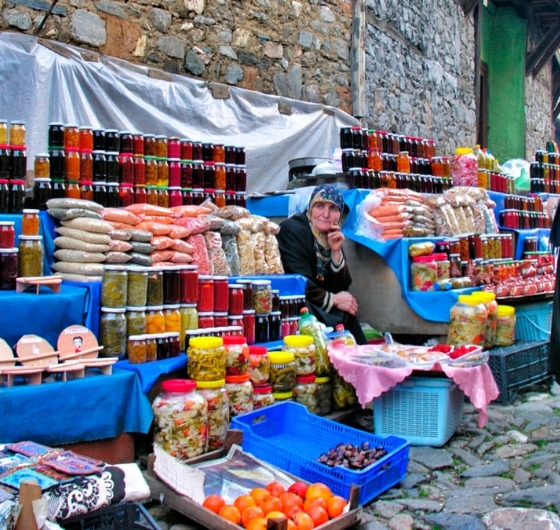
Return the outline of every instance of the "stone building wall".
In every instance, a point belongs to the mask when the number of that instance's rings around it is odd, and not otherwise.
[[[171,72],[271,94],[338,107],[352,114],[351,62],[350,58],[353,0],[129,0],[124,2],[111,0],[60,0],[39,35],[46,38],[77,45],[108,55]],[[366,0],[366,112],[363,121],[368,127],[436,139],[440,154],[451,153],[457,145],[473,145],[475,141],[474,48],[474,25],[472,15],[466,17],[456,0]],[[531,153],[550,137],[550,72],[542,72],[536,80],[528,79],[526,85],[527,123],[527,152]],[[51,0],[0,0],[0,29],[34,34],[41,23]]]

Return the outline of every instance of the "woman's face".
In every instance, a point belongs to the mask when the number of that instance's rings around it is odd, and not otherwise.
[[[316,230],[320,232],[329,232],[332,228],[334,226],[338,225],[341,215],[339,208],[336,205],[329,201],[318,201],[313,204],[311,211],[310,220],[313,227]]]

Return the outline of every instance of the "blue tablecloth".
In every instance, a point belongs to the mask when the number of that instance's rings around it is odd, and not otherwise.
[[[280,296],[301,295],[305,294],[305,288],[307,280],[304,276],[296,274],[286,274],[284,275],[270,275],[248,276],[235,276],[229,278],[229,283],[234,283],[238,280],[271,280],[271,289],[280,291]]]
[[[31,288],[21,293],[14,291],[0,291],[0,306],[2,313],[0,320],[0,335],[10,346],[14,346],[23,334],[35,334],[45,339],[56,349],[57,340],[60,332],[68,326],[78,324],[87,326],[90,314],[95,311],[99,314],[99,307],[94,305],[87,286],[67,285],[63,282],[60,286],[60,293],[55,293],[45,286],[40,287],[39,295]]]
[[[115,366],[120,369],[129,371],[137,374],[141,385],[142,391],[146,394],[150,391],[160,376],[171,373],[175,371],[185,369],[181,378],[187,378],[187,373],[186,369],[187,363],[187,357],[184,352],[177,357],[141,364],[132,364],[127,360],[118,361]]]
[[[0,427],[0,441],[5,443],[29,440],[51,446],[111,438],[123,433],[148,433],[153,418],[153,414],[150,403],[142,390],[138,377],[131,372],[114,369],[112,375],[103,375],[92,370],[84,379],[76,379],[65,382],[58,381],[39,385],[18,385],[11,387],[0,387],[0,410],[2,414],[2,421]]]

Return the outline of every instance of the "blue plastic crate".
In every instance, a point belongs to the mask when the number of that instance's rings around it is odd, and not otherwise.
[[[348,498],[352,483],[360,487],[360,504],[369,502],[405,478],[408,463],[409,445],[406,440],[394,436],[382,437],[341,424],[310,413],[305,406],[292,402],[286,402],[277,404],[249,413],[237,416],[231,421],[231,427],[243,431],[243,450],[265,461],[310,483],[322,482],[328,485],[334,493]],[[317,461],[318,456],[341,443],[349,443],[360,445],[367,441],[371,447],[383,447],[388,454],[364,470],[352,470],[338,466],[330,467]]]
[[[395,435],[403,437],[412,445],[443,446],[455,432],[462,419],[464,400],[464,393],[451,379],[438,377],[409,377],[373,401],[374,413],[374,432],[379,435]]]
[[[550,337],[552,321],[553,301],[543,301],[535,303],[517,305],[515,309],[516,318],[515,333],[515,339],[518,341],[548,341]]]

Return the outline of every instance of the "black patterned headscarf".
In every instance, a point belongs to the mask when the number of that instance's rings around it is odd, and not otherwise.
[[[328,272],[331,261],[331,252],[327,242],[327,234],[318,232],[311,224],[311,212],[313,205],[317,202],[331,202],[341,211],[341,216],[344,211],[344,200],[342,192],[337,188],[328,184],[322,184],[315,188],[311,195],[307,212],[307,215],[314,238],[314,245],[317,261],[317,280],[324,280]]]

